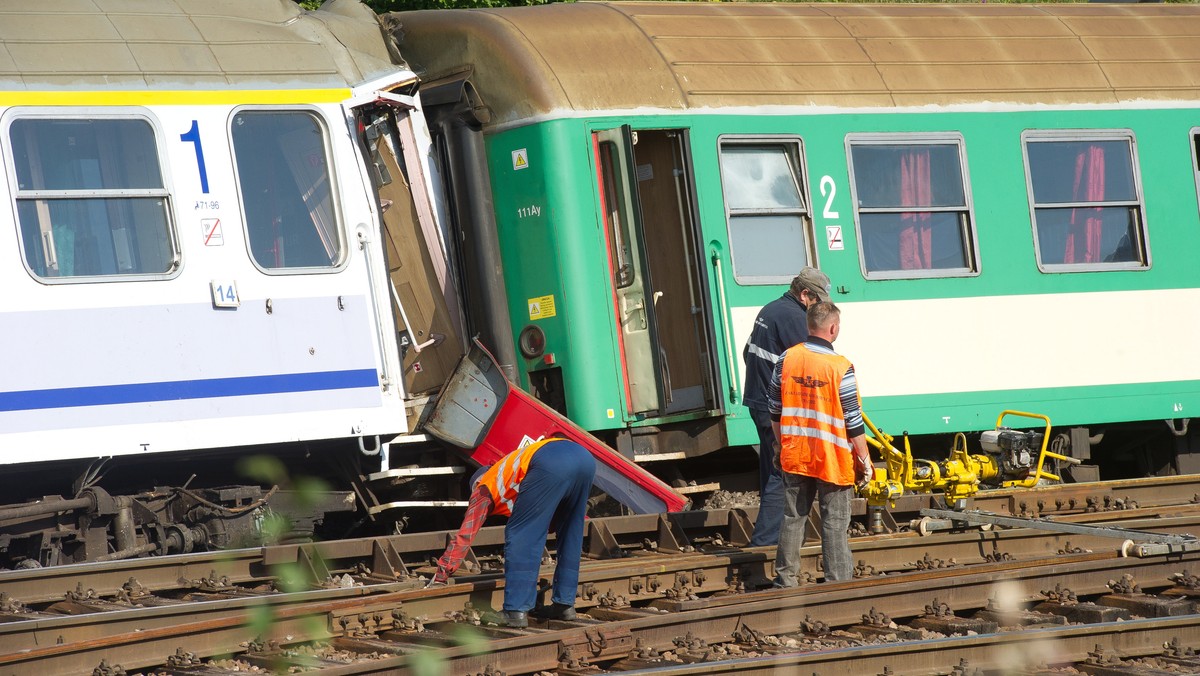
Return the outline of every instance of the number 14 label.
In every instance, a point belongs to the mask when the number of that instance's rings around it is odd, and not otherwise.
[[[231,280],[212,280],[210,283],[213,305],[218,308],[235,308],[240,306],[240,301],[235,282]]]

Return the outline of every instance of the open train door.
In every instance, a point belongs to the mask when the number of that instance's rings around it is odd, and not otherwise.
[[[627,419],[651,419],[717,409],[713,340],[702,256],[699,249],[686,130],[635,130],[627,126],[592,132],[604,228],[607,244],[627,395]]]
[[[460,356],[466,353],[458,295],[442,243],[430,174],[420,159],[428,154],[429,136],[412,97],[379,90],[362,96],[350,106],[358,122],[359,138],[382,213],[383,236],[387,263],[387,285],[402,354],[404,392],[411,398],[436,392],[451,374]],[[410,417],[417,412],[410,408]]]
[[[650,271],[646,261],[640,205],[636,181],[631,179],[634,163],[632,134],[629,126],[593,133],[593,139],[597,160],[603,213],[621,342],[622,357],[629,414],[656,414],[665,410],[660,358],[654,347],[658,342],[654,314],[649,307]]]

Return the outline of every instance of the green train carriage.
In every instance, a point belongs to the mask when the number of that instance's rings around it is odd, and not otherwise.
[[[865,5],[582,3],[541,7],[393,14],[402,53],[432,91],[455,91],[486,158],[490,194],[467,213],[460,211],[470,186],[456,185],[460,221],[479,216],[492,201],[508,314],[521,382],[582,425],[638,456],[693,456],[757,440],[742,400],[741,351],[758,308],[780,295],[800,266],[813,264],[830,275],[846,329],[836,347],[855,361],[866,410],[884,430],[922,435],[989,429],[1005,407],[1045,413],[1065,432],[1059,446],[1084,460],[1108,448],[1114,472],[1200,471],[1187,421],[1200,407],[1200,362],[1193,343],[1200,276],[1192,259],[1200,244],[1197,173],[1200,136],[1200,8],[1186,5]],[[1139,447],[1147,429],[1167,445]]]

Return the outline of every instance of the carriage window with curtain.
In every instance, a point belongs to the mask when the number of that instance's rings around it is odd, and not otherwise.
[[[1087,138],[1065,138],[1039,134],[1025,134],[1025,144],[1038,262],[1042,270],[1065,271],[1142,268],[1148,265],[1143,210],[1137,185],[1132,136],[1125,133]]]
[[[723,139],[720,143],[720,167],[735,278],[741,284],[774,284],[788,282],[806,265],[813,265],[811,226],[803,185],[799,139]]]
[[[873,136],[849,139],[850,163],[861,260],[865,275],[870,279],[960,276],[978,273],[977,252],[965,172],[961,139],[954,137]]]
[[[232,138],[249,245],[253,259],[262,268],[268,270],[335,267],[341,263],[343,245],[336,220],[325,130],[314,114],[305,111],[250,110],[237,113],[232,122]]]
[[[14,119],[8,130],[16,181],[16,202],[24,260],[33,274],[42,279],[90,278],[112,276],[164,276],[178,267],[177,247],[170,223],[169,197],[161,174],[156,134],[148,121],[141,118],[98,118],[90,119],[31,117]]]

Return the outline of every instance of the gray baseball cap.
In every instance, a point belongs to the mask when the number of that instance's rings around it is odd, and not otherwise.
[[[817,297],[821,302],[830,302],[831,281],[827,275],[815,268],[805,266],[793,281],[791,286],[794,292],[798,295],[800,289],[806,289]]]

